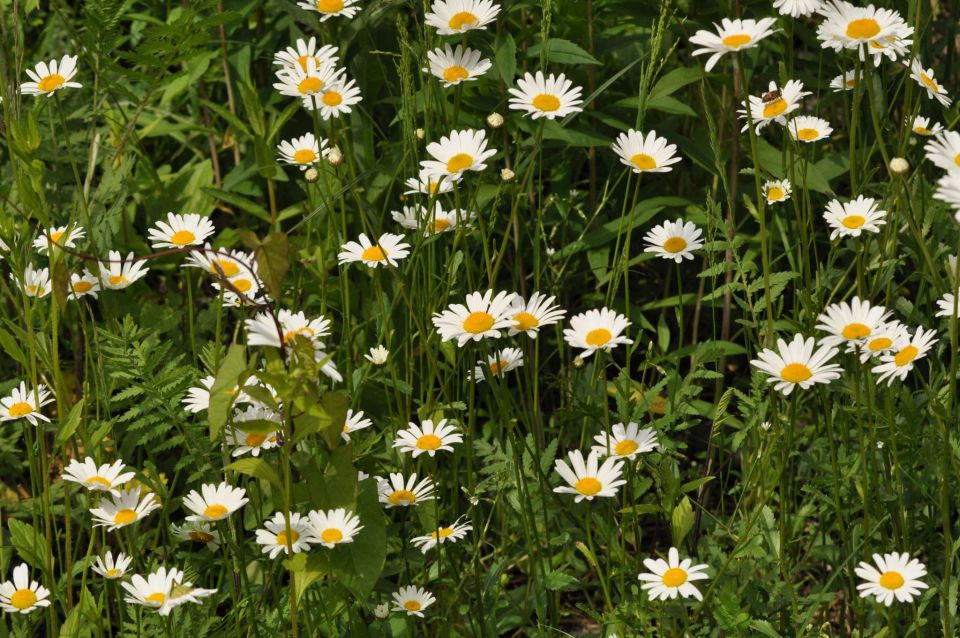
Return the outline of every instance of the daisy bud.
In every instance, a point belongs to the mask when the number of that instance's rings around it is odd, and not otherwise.
[[[891,172],[896,175],[902,175],[909,171],[910,167],[909,163],[903,158],[899,157],[895,157],[890,160],[889,168]]]
[[[494,112],[489,115],[486,119],[487,124],[492,128],[497,128],[501,127],[504,123],[504,117],[498,113]]]
[[[501,169],[501,179],[505,182],[510,182],[514,180],[515,176],[515,172],[508,168]]]
[[[423,140],[425,137],[425,133],[424,129],[420,128],[417,128],[415,132],[416,138],[419,140]]]
[[[327,156],[327,160],[330,165],[334,166],[338,166],[343,160],[343,154],[338,146],[333,146]]]
[[[369,354],[363,356],[373,364],[379,366],[383,365],[387,362],[389,351],[383,346],[371,347]]]
[[[582,368],[584,364],[584,360],[579,356],[578,356],[573,359],[573,364],[575,368]]]
[[[379,619],[386,619],[389,615],[389,607],[385,602],[376,606],[374,610],[374,615]]]
[[[314,168],[310,168],[304,172],[304,178],[306,182],[312,183],[316,182],[319,178],[319,171]]]

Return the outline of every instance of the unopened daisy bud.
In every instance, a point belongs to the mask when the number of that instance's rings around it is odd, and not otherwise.
[[[486,119],[487,124],[492,128],[497,128],[501,127],[504,123],[504,118],[501,114],[494,112],[489,115]]]
[[[334,166],[338,166],[343,160],[343,155],[341,151],[338,146],[333,146],[328,154],[326,159],[330,165]]]
[[[417,128],[415,131],[416,138],[419,140],[423,140],[425,137],[425,132],[423,128]]]
[[[573,364],[575,368],[579,368],[583,367],[584,363],[584,361],[580,356],[576,356],[573,361]]]
[[[365,358],[373,364],[378,366],[383,365],[387,362],[389,351],[383,346],[371,347],[369,354],[364,355]]]
[[[383,603],[376,606],[374,610],[374,615],[379,619],[386,619],[389,615],[389,607],[387,603]]]
[[[910,165],[906,159],[899,157],[895,157],[890,160],[889,168],[892,174],[901,175],[909,171]]]
[[[303,175],[306,182],[312,183],[316,182],[319,178],[319,171],[315,168],[308,168]]]
[[[501,169],[501,179],[505,182],[510,182],[514,180],[515,176],[515,172],[508,168]]]

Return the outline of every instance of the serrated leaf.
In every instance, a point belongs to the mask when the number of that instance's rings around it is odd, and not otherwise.
[[[687,497],[683,498],[674,509],[671,518],[671,529],[673,544],[674,547],[679,547],[691,530],[693,526],[695,518],[690,501]]]

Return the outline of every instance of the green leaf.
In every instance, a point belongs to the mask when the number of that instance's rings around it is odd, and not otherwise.
[[[690,500],[685,496],[674,509],[671,518],[671,528],[673,543],[673,547],[679,547],[692,528],[695,520]]]
[[[386,522],[383,510],[379,502],[376,480],[368,479],[362,482],[357,503],[356,513],[364,525],[352,543],[336,546],[332,552],[332,571],[357,600],[367,600],[382,572],[387,552]]]
[[[494,62],[501,79],[508,85],[513,85],[516,71],[516,45],[512,36],[508,32],[498,36],[494,45]]]
[[[550,591],[572,591],[579,588],[579,580],[573,576],[559,570],[555,570],[546,574],[544,581],[544,587]]]
[[[286,234],[279,232],[271,232],[263,241],[256,253],[258,272],[268,290],[273,297],[278,298],[282,297],[282,283],[289,266],[289,260],[288,256],[289,246]]]
[[[59,448],[71,438],[75,432],[80,422],[84,406],[84,400],[82,397],[70,410],[65,419],[61,419],[60,424],[55,436],[55,447]]]
[[[265,221],[271,221],[270,213],[262,206],[238,194],[215,188],[207,187],[202,190],[215,198],[227,203],[239,209],[252,214]]]
[[[546,50],[545,61],[561,64],[580,64],[601,65],[600,61],[579,46],[569,40],[557,38],[552,38],[543,43],[539,43],[527,49],[527,58],[539,57],[542,48]]]
[[[234,471],[263,480],[266,480],[279,490],[283,490],[283,485],[279,475],[276,470],[263,459],[251,457],[240,459],[228,465],[225,469]]]
[[[30,524],[11,518],[6,522],[10,533],[11,543],[21,558],[32,567],[40,569],[44,568],[44,560],[47,544],[45,536]]]
[[[246,369],[245,347],[235,343],[230,345],[227,354],[221,363],[216,375],[214,383],[210,390],[210,403],[208,411],[208,419],[210,427],[210,441],[218,439],[220,431],[227,421],[228,416],[235,397],[231,392],[238,384],[241,376]]]

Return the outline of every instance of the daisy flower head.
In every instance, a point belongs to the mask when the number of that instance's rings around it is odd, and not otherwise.
[[[50,591],[37,582],[30,579],[29,569],[26,563],[20,563],[13,571],[11,580],[0,583],[0,608],[9,613],[27,614],[42,607],[46,607],[50,605],[49,595]]]
[[[433,159],[422,161],[421,166],[424,170],[435,176],[459,176],[465,171],[483,171],[486,167],[485,161],[497,153],[496,149],[487,149],[486,131],[482,130],[467,129],[452,131],[449,136],[442,137],[439,142],[433,142],[427,145],[426,150]]]
[[[381,344],[370,348],[369,353],[364,355],[365,359],[374,365],[379,366],[385,365],[387,363],[389,355],[389,350]]]
[[[401,587],[398,591],[393,594],[394,605],[393,610],[396,611],[404,612],[409,616],[414,615],[422,618],[424,615],[422,611],[437,600],[428,590],[413,586],[407,587]]]
[[[331,45],[325,45],[317,49],[317,37],[311,37],[307,42],[301,38],[296,40],[295,47],[288,47],[284,50],[276,53],[274,57],[274,64],[278,65],[283,68],[294,68],[298,67],[305,71],[307,70],[307,60],[314,59],[315,67],[334,66],[338,61],[338,47]]]
[[[116,580],[123,577],[126,573],[133,558],[121,552],[115,557],[109,549],[103,556],[97,556],[94,563],[91,568],[94,572],[109,580]]]
[[[428,71],[440,80],[444,88],[475,80],[489,70],[493,64],[488,60],[483,58],[480,51],[457,45],[455,49],[446,43],[443,49],[437,48],[427,53],[429,68],[423,70]]]
[[[458,173],[454,175],[447,175],[443,173],[438,174],[428,169],[423,169],[419,171],[417,178],[408,178],[405,182],[405,186],[409,189],[403,194],[423,194],[430,195],[448,193],[453,191],[456,184],[462,180],[462,174]],[[393,218],[396,219],[396,213]]]
[[[273,83],[273,88],[283,95],[299,98],[306,109],[313,110],[318,108],[324,92],[332,83],[339,81],[346,71],[326,62],[318,64],[315,58],[309,57],[304,59],[304,64],[283,67],[276,71],[277,82]]]
[[[849,343],[860,345],[870,338],[878,328],[885,325],[887,320],[891,313],[884,306],[871,306],[870,302],[855,296],[849,304],[845,301],[827,306],[824,312],[818,318],[816,328],[830,334],[826,337],[820,339],[819,344],[825,346],[836,346]]]
[[[183,581],[184,574],[181,570],[173,579],[172,587],[164,605],[158,610],[159,616],[166,616],[175,608],[181,605],[188,603],[200,604],[201,599],[216,593],[217,589],[205,589],[194,587],[192,583],[188,581]]]
[[[222,482],[218,484],[203,484],[199,493],[193,489],[183,500],[184,506],[193,513],[185,519],[189,521],[217,521],[225,519],[245,505],[249,500],[244,489]]]
[[[267,312],[258,313],[254,318],[245,320],[245,326],[247,333],[247,345],[256,346],[280,347],[291,344],[296,338],[301,337],[316,343],[330,333],[330,320],[320,316],[309,320],[302,311],[296,313],[282,308],[277,315],[277,321]]]
[[[895,379],[903,381],[918,361],[924,358],[929,351],[938,341],[935,330],[926,330],[922,327],[918,327],[915,334],[911,337],[908,332],[887,351],[880,356],[881,363],[870,370],[878,376],[877,385],[886,380],[889,387]]]
[[[848,342],[846,351],[858,354],[861,363],[865,363],[872,358],[878,357],[893,350],[897,344],[909,338],[909,329],[897,320],[893,320],[876,327],[870,336],[864,339],[862,343]]]
[[[798,386],[804,391],[817,383],[827,384],[838,378],[842,371],[841,365],[828,363],[838,352],[837,348],[829,346],[821,346],[814,351],[815,341],[814,337],[805,338],[797,333],[789,344],[782,339],[777,339],[777,350],[765,349],[760,352],[757,359],[751,361],[751,365],[768,375],[767,382],[775,384],[775,389],[786,397]]]
[[[105,526],[107,531],[111,531],[128,526],[140,520],[161,506],[154,493],[149,492],[141,498],[141,491],[137,488],[131,488],[120,492],[108,501],[102,501],[99,507],[91,509],[90,512],[94,519],[94,526]]]
[[[751,120],[757,133],[773,121],[784,126],[787,122],[786,116],[800,108],[800,103],[803,97],[810,95],[810,92],[803,90],[803,82],[796,80],[788,80],[783,87],[778,87],[777,83],[773,81],[769,82],[767,93],[760,97],[752,95],[748,96],[750,115],[747,119],[746,103],[741,103],[744,108],[739,109],[740,118],[746,120],[740,132],[746,132]]]
[[[81,273],[71,273],[71,276],[68,293],[68,299],[73,300],[77,300],[84,296],[88,295],[97,298],[100,290],[100,279],[85,268]]]
[[[586,359],[598,350],[610,350],[619,345],[630,345],[634,341],[621,333],[632,323],[625,317],[608,308],[588,310],[571,318],[569,328],[563,330],[564,340],[572,347],[584,350],[578,356],[582,359]]]
[[[341,382],[343,379],[336,366],[333,360],[333,355],[326,352],[323,344],[314,342],[314,361],[320,366],[321,372],[331,379],[336,382]]]
[[[182,266],[199,268],[216,277],[222,277],[230,279],[246,272],[250,272],[256,268],[255,258],[253,254],[237,250],[213,249],[209,243],[204,245],[203,250],[192,250]]]
[[[298,166],[302,172],[311,166],[317,163],[329,154],[328,143],[326,139],[317,139],[313,134],[309,132],[300,137],[282,141],[278,146],[281,161],[287,164]]]
[[[952,173],[960,173],[960,132],[952,131],[944,131],[926,143],[924,149],[926,159],[938,167]]]
[[[763,194],[768,205],[781,203],[789,199],[792,193],[792,187],[789,180],[784,179],[782,180],[776,180],[766,181],[763,185]]]
[[[592,500],[596,497],[615,497],[619,487],[627,482],[621,479],[623,465],[621,460],[614,456],[610,456],[600,465],[599,455],[595,450],[591,450],[586,460],[580,450],[573,450],[568,452],[569,464],[562,459],[555,459],[555,470],[567,484],[556,487],[553,491],[557,493],[574,494],[576,504],[585,499]]]
[[[515,348],[505,348],[495,352],[488,357],[486,362],[482,361],[478,361],[473,373],[474,380],[479,383],[488,378],[505,375],[505,373],[524,365],[522,350]]]
[[[511,97],[508,107],[513,110],[524,111],[534,120],[544,117],[551,120],[582,111],[581,87],[576,86],[562,73],[558,76],[551,74],[545,77],[541,71],[537,71],[535,75],[527,73],[517,81],[517,87],[508,89]]]
[[[891,37],[899,38],[912,35],[912,28],[908,27],[898,12],[882,8],[877,8],[872,4],[866,7],[859,7],[843,0],[830,0],[822,5],[819,11],[826,19],[819,25],[817,33],[823,47],[840,51],[844,49],[859,49],[864,45],[868,45],[873,41],[878,41],[882,44],[887,43]]]
[[[862,232],[879,233],[879,226],[886,224],[886,211],[879,209],[876,200],[859,195],[857,199],[842,204],[837,200],[833,200],[828,203],[823,217],[832,229],[830,239],[834,240],[838,237],[859,237]]]
[[[82,227],[76,226],[68,230],[68,226],[62,226],[60,227],[52,227],[47,230],[43,230],[33,242],[33,247],[37,249],[39,253],[46,253],[51,243],[57,246],[63,246],[72,248],[76,246],[76,241],[85,237],[85,231]]]
[[[121,458],[110,464],[97,464],[93,458],[87,456],[82,463],[73,458],[63,471],[62,478],[67,481],[74,482],[91,491],[105,491],[115,496],[119,496],[120,492],[117,488],[135,477],[135,472],[124,472],[125,466]]]
[[[777,31],[771,27],[776,23],[776,18],[764,18],[758,21],[751,19],[742,20],[738,19],[732,20],[724,18],[719,25],[714,24],[715,32],[707,30],[700,30],[689,39],[690,43],[702,47],[693,51],[694,56],[706,54],[711,54],[705,66],[705,71],[710,72],[722,56],[729,53],[756,47],[760,41]]]
[[[644,236],[645,245],[644,252],[651,252],[665,259],[671,259],[679,264],[685,259],[691,260],[695,257],[692,252],[703,247],[702,232],[696,225],[678,218],[673,222],[666,222],[655,227]]]
[[[12,388],[10,395],[0,398],[0,422],[24,418],[33,425],[37,426],[39,421],[49,422],[51,420],[40,412],[40,408],[54,400],[50,392],[44,384],[38,384],[35,391],[27,388],[26,383],[21,381],[19,385]]]
[[[702,594],[692,582],[709,578],[705,571],[709,566],[705,564],[693,565],[692,559],[686,558],[681,562],[677,548],[671,547],[668,552],[668,560],[647,558],[643,561],[649,572],[639,574],[638,579],[643,582],[640,589],[647,590],[650,600],[660,600],[675,599],[679,596],[686,598],[692,597],[698,600],[702,600]]]
[[[434,0],[429,11],[424,16],[426,24],[437,29],[438,35],[454,35],[477,29],[482,29],[495,20],[500,11],[501,7],[490,0]]]
[[[788,16],[795,18],[810,16],[819,10],[822,4],[822,0],[774,0],[773,6],[781,15]]]
[[[937,305],[939,310],[935,315],[939,317],[948,317],[952,316],[956,318],[960,318],[960,310],[955,311],[955,306],[957,299],[957,295],[960,295],[960,290],[958,290],[957,294],[950,292],[945,293],[941,298],[937,300]]]
[[[319,97],[313,100],[314,108],[320,111],[321,119],[339,118],[341,114],[347,114],[352,112],[352,106],[362,101],[361,93],[354,80],[341,78],[327,84]],[[306,98],[303,104],[307,104]]]
[[[787,124],[788,130],[795,141],[799,141],[807,143],[811,143],[826,139],[829,137],[833,130],[828,121],[819,117],[802,115],[790,120]]]
[[[108,251],[108,263],[100,262],[99,267],[102,286],[107,289],[116,290],[124,289],[148,274],[149,269],[145,265],[145,260],[136,259],[133,252],[128,253],[125,259],[121,259],[120,253],[116,251]]]
[[[515,294],[502,291],[495,295],[491,289],[484,293],[474,292],[466,296],[466,304],[453,304],[446,310],[433,316],[432,321],[443,341],[458,339],[458,347],[462,347],[470,340],[479,341],[485,338],[499,338],[502,330],[514,324],[509,312]]]
[[[910,77],[916,81],[926,91],[928,98],[936,100],[945,107],[949,107],[952,102],[945,87],[937,82],[932,68],[925,69],[922,64],[918,59],[913,59],[910,64]]]
[[[913,41],[910,37],[913,33],[913,28],[904,23],[898,35],[890,35],[870,41],[866,47],[861,49],[859,54],[861,61],[865,60],[865,55],[870,54],[874,56],[876,64],[880,61],[881,56],[886,56],[890,61],[895,61],[906,55],[909,51]]]
[[[423,419],[420,426],[410,421],[407,429],[398,432],[393,447],[398,449],[402,452],[410,452],[415,459],[421,454],[426,453],[433,458],[438,451],[453,451],[453,445],[463,441],[462,435],[458,431],[455,425],[447,423],[447,419],[442,419],[435,424],[429,419]]]
[[[517,294],[510,306],[509,314],[513,323],[507,332],[511,336],[522,333],[526,334],[531,338],[537,338],[540,328],[558,323],[565,315],[567,311],[554,304],[555,296],[548,296],[536,290],[531,296],[529,300],[525,300]]]
[[[404,242],[402,235],[387,233],[382,234],[377,240],[376,244],[372,243],[365,233],[360,233],[358,242],[351,241],[342,245],[338,258],[340,265],[359,261],[371,268],[388,265],[395,267],[399,264],[397,260],[408,257],[410,245]]]
[[[148,238],[151,242],[151,246],[158,249],[167,248],[182,248],[186,246],[202,244],[204,240],[215,232],[215,228],[209,218],[198,214],[176,214],[169,211],[166,222],[162,220],[156,222],[148,232]]]
[[[458,210],[444,211],[440,202],[436,202],[433,213],[428,212],[427,208],[419,204],[411,206],[403,206],[401,211],[393,211],[391,214],[394,220],[404,228],[414,230],[422,230],[425,235],[435,234],[452,231],[461,226],[469,226],[468,222],[474,217],[472,211]]]
[[[308,513],[311,532],[316,542],[329,549],[343,543],[352,543],[355,537],[363,527],[360,523],[360,519],[356,515],[342,508],[323,511],[312,511]]]
[[[352,19],[360,9],[358,5],[359,0],[312,0],[298,2],[298,6],[305,10],[318,13],[320,18],[320,22],[324,22],[334,17],[344,17],[348,19]]]
[[[77,72],[77,56],[65,55],[58,60],[54,58],[48,62],[41,61],[32,69],[25,69],[30,81],[22,83],[20,87],[20,93],[27,95],[45,95],[50,98],[56,91],[66,88],[81,88],[82,84],[72,81]]]
[[[917,115],[914,119],[911,125],[912,132],[918,135],[927,137],[932,136],[936,136],[943,131],[942,125],[938,122],[931,123],[930,119],[926,117]]]
[[[658,448],[659,444],[656,432],[650,428],[641,429],[637,423],[631,422],[625,426],[622,422],[613,425],[610,432],[597,435],[593,438],[598,443],[591,448],[600,456],[609,456],[627,459],[633,459],[636,455],[650,452]]]
[[[417,474],[411,474],[408,479],[404,479],[403,475],[399,473],[391,473],[388,480],[377,476],[379,500],[388,509],[395,507],[409,507],[417,505],[421,502],[434,499],[434,482],[428,477],[424,478],[417,484]]]
[[[856,71],[847,71],[840,75],[834,77],[831,81],[829,85],[833,92],[839,92],[851,90],[856,87],[857,81]]]
[[[473,529],[471,522],[461,522],[462,517],[451,525],[447,526],[438,525],[437,529],[427,535],[416,537],[412,539],[411,543],[425,554],[430,550],[439,545],[448,542],[454,543],[464,537],[467,533]]]
[[[928,573],[925,567],[918,559],[911,559],[908,553],[893,552],[882,555],[876,554],[872,555],[875,566],[867,562],[861,562],[855,570],[856,575],[865,582],[856,586],[862,597],[875,597],[877,602],[889,607],[895,599],[899,602],[909,603],[922,594],[920,590],[928,588],[927,584],[920,580]]]
[[[314,529],[307,517],[295,512],[289,513],[289,527],[284,512],[276,512],[271,519],[264,522],[264,529],[256,530],[256,543],[262,546],[261,551],[273,559],[282,553],[289,554],[291,549],[294,554],[310,550],[310,544],[320,542],[314,533]]]
[[[174,586],[183,576],[182,572],[174,568],[168,571],[165,567],[161,567],[156,571],[145,577],[135,573],[129,582],[120,582],[128,594],[124,600],[131,604],[141,605],[160,612],[166,603]]]
[[[346,411],[346,418],[342,427],[341,438],[348,443],[351,439],[351,434],[360,430],[371,427],[374,424],[370,418],[365,418],[363,411],[354,412],[353,408]]]
[[[618,156],[623,164],[629,167],[636,173],[660,173],[673,171],[672,165],[682,160],[678,154],[676,144],[669,144],[666,138],[658,137],[654,129],[645,135],[641,132],[629,128],[627,132],[621,133],[611,147]]]
[[[52,290],[48,268],[35,269],[30,263],[25,268],[20,286],[25,295],[29,297],[42,298],[48,295]]]
[[[211,523],[204,521],[186,521],[181,525],[171,524],[171,533],[179,540],[203,545],[208,551],[213,552],[219,548],[221,539],[219,531],[215,529]]]
[[[230,427],[227,432],[227,444],[235,446],[230,455],[236,457],[249,453],[252,457],[258,457],[262,451],[278,448],[278,434],[276,430],[268,432],[246,431],[239,427]],[[278,422],[280,416],[276,415],[276,419]],[[258,408],[250,408],[256,410]]]

